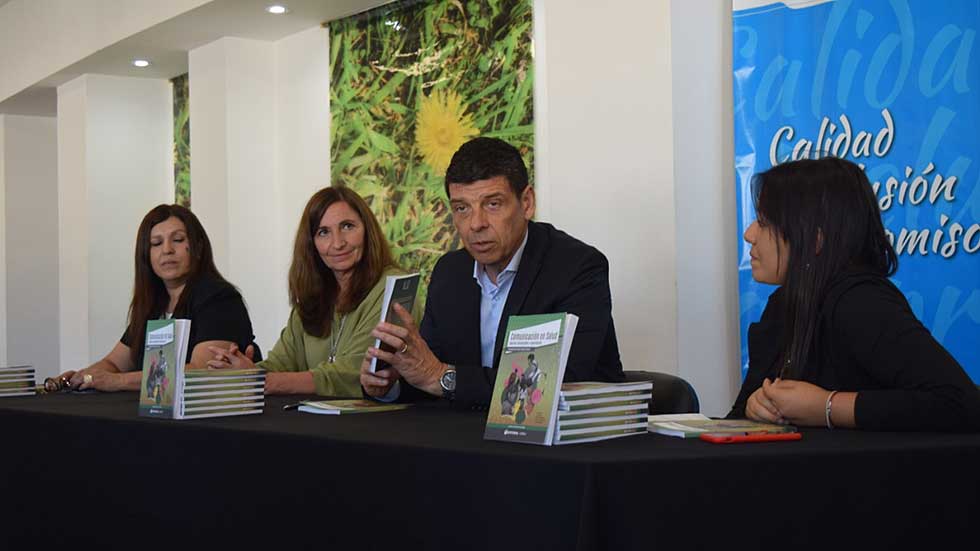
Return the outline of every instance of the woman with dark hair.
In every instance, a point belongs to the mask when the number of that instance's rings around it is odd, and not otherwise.
[[[316,394],[335,397],[362,397],[359,375],[360,366],[368,347],[374,343],[371,331],[380,319],[385,286],[385,276],[399,273],[379,223],[364,200],[351,189],[339,187],[327,187],[314,194],[306,205],[296,233],[292,262],[289,273],[289,294],[292,310],[287,324],[266,360],[256,365],[267,370],[266,394]],[[251,352],[233,346],[228,348],[212,347],[213,359],[207,363],[214,368],[252,368]]]
[[[876,198],[862,169],[847,160],[828,158],[787,162],[758,175],[753,183],[757,217],[743,236],[750,245],[752,275],[756,281],[780,286],[769,299],[760,321],[749,326],[749,370],[729,417],[746,417],[759,421],[802,425],[887,430],[980,431],[980,394],[963,369],[916,318],[903,295],[887,278],[897,270],[897,256],[883,228]]]
[[[143,219],[137,233],[135,251],[135,278],[127,328],[121,339],[105,357],[87,368],[63,373],[57,380],[66,381],[71,388],[84,390],[91,388],[104,391],[139,390],[142,374],[146,321],[163,317],[192,320],[186,361],[189,368],[205,368],[210,355],[208,346],[249,346],[254,338],[247,310],[239,292],[221,276],[214,263],[212,249],[208,236],[196,216],[184,207],[175,204],[155,206]]]

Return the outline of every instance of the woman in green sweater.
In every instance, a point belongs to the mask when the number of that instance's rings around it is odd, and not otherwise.
[[[211,349],[215,356],[207,364],[214,368],[250,368],[256,366],[267,370],[266,394],[315,394],[337,397],[362,397],[358,371],[367,348],[375,343],[371,331],[380,318],[386,276],[399,272],[378,222],[363,199],[349,188],[328,187],[319,191],[308,201],[297,231],[289,277],[290,317],[277,342],[264,361],[252,364],[250,348],[243,353],[235,347]]]

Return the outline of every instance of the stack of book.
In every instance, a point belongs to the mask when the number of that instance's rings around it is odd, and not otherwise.
[[[0,397],[25,396],[36,394],[36,386],[35,371],[33,367],[29,366],[11,366],[9,367],[0,367]]]
[[[562,384],[559,398],[557,427],[554,437],[554,444],[566,444],[588,442],[645,433],[647,429],[647,419],[652,393],[652,382],[622,383],[584,382]]]
[[[147,325],[143,363],[139,412],[140,416],[174,419],[187,419],[238,415],[261,414],[264,409],[265,370],[255,368],[240,370],[185,369],[191,320],[179,319],[149,320]]]
[[[266,373],[263,369],[223,370],[210,370],[196,369],[184,371],[182,381],[178,390],[178,419],[200,418],[239,415],[261,414],[264,409],[264,392]]]

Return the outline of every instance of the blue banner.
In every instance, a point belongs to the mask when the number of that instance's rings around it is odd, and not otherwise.
[[[748,246],[740,237],[755,216],[750,187],[751,176],[786,160],[834,155],[862,164],[876,192],[885,227],[899,257],[899,269],[892,281],[905,293],[916,315],[976,381],[980,383],[980,68],[976,43],[980,14],[980,0],[861,0],[773,2],[734,0],[733,21],[735,165],[738,203],[740,318],[743,376],[748,362],[746,338],[748,325],[759,319],[773,287],[752,281]]]

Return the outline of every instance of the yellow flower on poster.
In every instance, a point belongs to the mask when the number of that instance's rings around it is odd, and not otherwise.
[[[453,91],[434,90],[428,97],[423,97],[418,113],[415,134],[416,142],[425,162],[438,174],[444,174],[453,155],[460,146],[471,138],[479,134],[473,123],[472,116],[464,114],[461,96]]]

